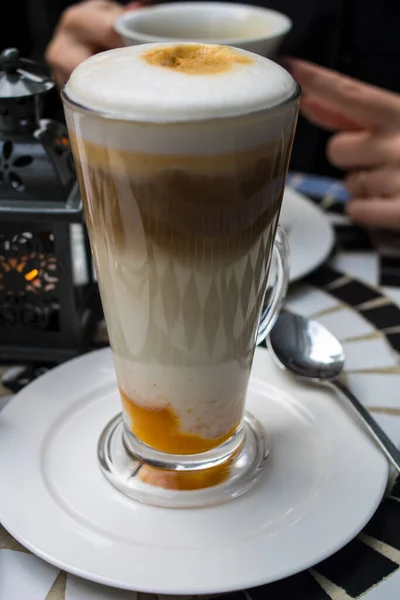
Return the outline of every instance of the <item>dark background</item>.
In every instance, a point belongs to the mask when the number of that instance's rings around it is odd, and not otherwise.
[[[400,2],[392,0],[291,0],[253,0],[252,3],[282,11],[292,19],[294,26],[283,45],[281,54],[304,58],[374,84],[400,93]],[[18,46],[23,56],[43,60],[44,51],[59,17],[63,10],[73,3],[66,0],[4,0],[1,4],[0,29],[0,47]],[[329,165],[325,157],[325,146],[330,134],[317,129],[300,118],[292,158],[292,170],[337,176],[342,174]],[[62,117],[59,100],[55,92],[47,101],[46,116]]]

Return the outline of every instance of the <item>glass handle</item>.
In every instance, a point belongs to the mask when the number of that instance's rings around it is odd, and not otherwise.
[[[257,346],[265,340],[275,323],[284,302],[286,295],[289,281],[290,265],[290,253],[286,233],[282,227],[278,226],[273,250],[271,270],[275,270],[275,276],[272,282],[272,290],[269,299],[268,304],[264,306],[260,321],[256,341]]]

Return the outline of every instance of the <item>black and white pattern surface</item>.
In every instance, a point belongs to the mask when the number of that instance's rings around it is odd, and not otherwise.
[[[313,199],[326,211],[335,227],[337,238],[336,251],[329,262],[291,289],[287,301],[288,308],[314,318],[325,324],[343,343],[347,355],[346,370],[348,383],[399,447],[400,444],[400,236],[370,233],[349,223],[344,212],[345,192],[340,183],[291,174],[290,184]],[[224,595],[225,600],[345,600],[362,598],[368,600],[395,600],[400,597],[400,479],[391,488],[372,519],[361,534],[344,548],[313,568],[285,580],[257,588]],[[64,573],[33,556],[21,546],[0,526],[0,600],[157,600],[157,596],[117,590],[90,583]]]

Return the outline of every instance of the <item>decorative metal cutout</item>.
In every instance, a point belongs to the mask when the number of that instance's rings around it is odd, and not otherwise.
[[[33,157],[29,155],[24,155],[14,156],[14,145],[12,141],[6,139],[3,143],[0,155],[0,186],[7,187],[17,191],[25,191],[25,185],[23,175],[23,169],[28,166],[33,162]]]

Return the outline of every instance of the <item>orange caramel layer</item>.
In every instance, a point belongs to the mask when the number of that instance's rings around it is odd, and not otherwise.
[[[139,472],[139,478],[145,483],[158,487],[171,490],[179,490],[183,491],[196,490],[212,487],[222,483],[227,480],[230,474],[230,471],[235,455],[221,465],[200,471],[186,472],[176,472],[159,469],[146,465],[142,466]]]
[[[148,408],[136,404],[120,389],[121,398],[124,410],[131,417],[131,429],[133,434],[141,441],[155,449],[164,452],[172,454],[196,454],[205,452],[213,449],[227,440],[237,430],[238,424],[224,435],[218,438],[208,439],[197,435],[181,432],[179,419],[170,406],[159,408]]]

